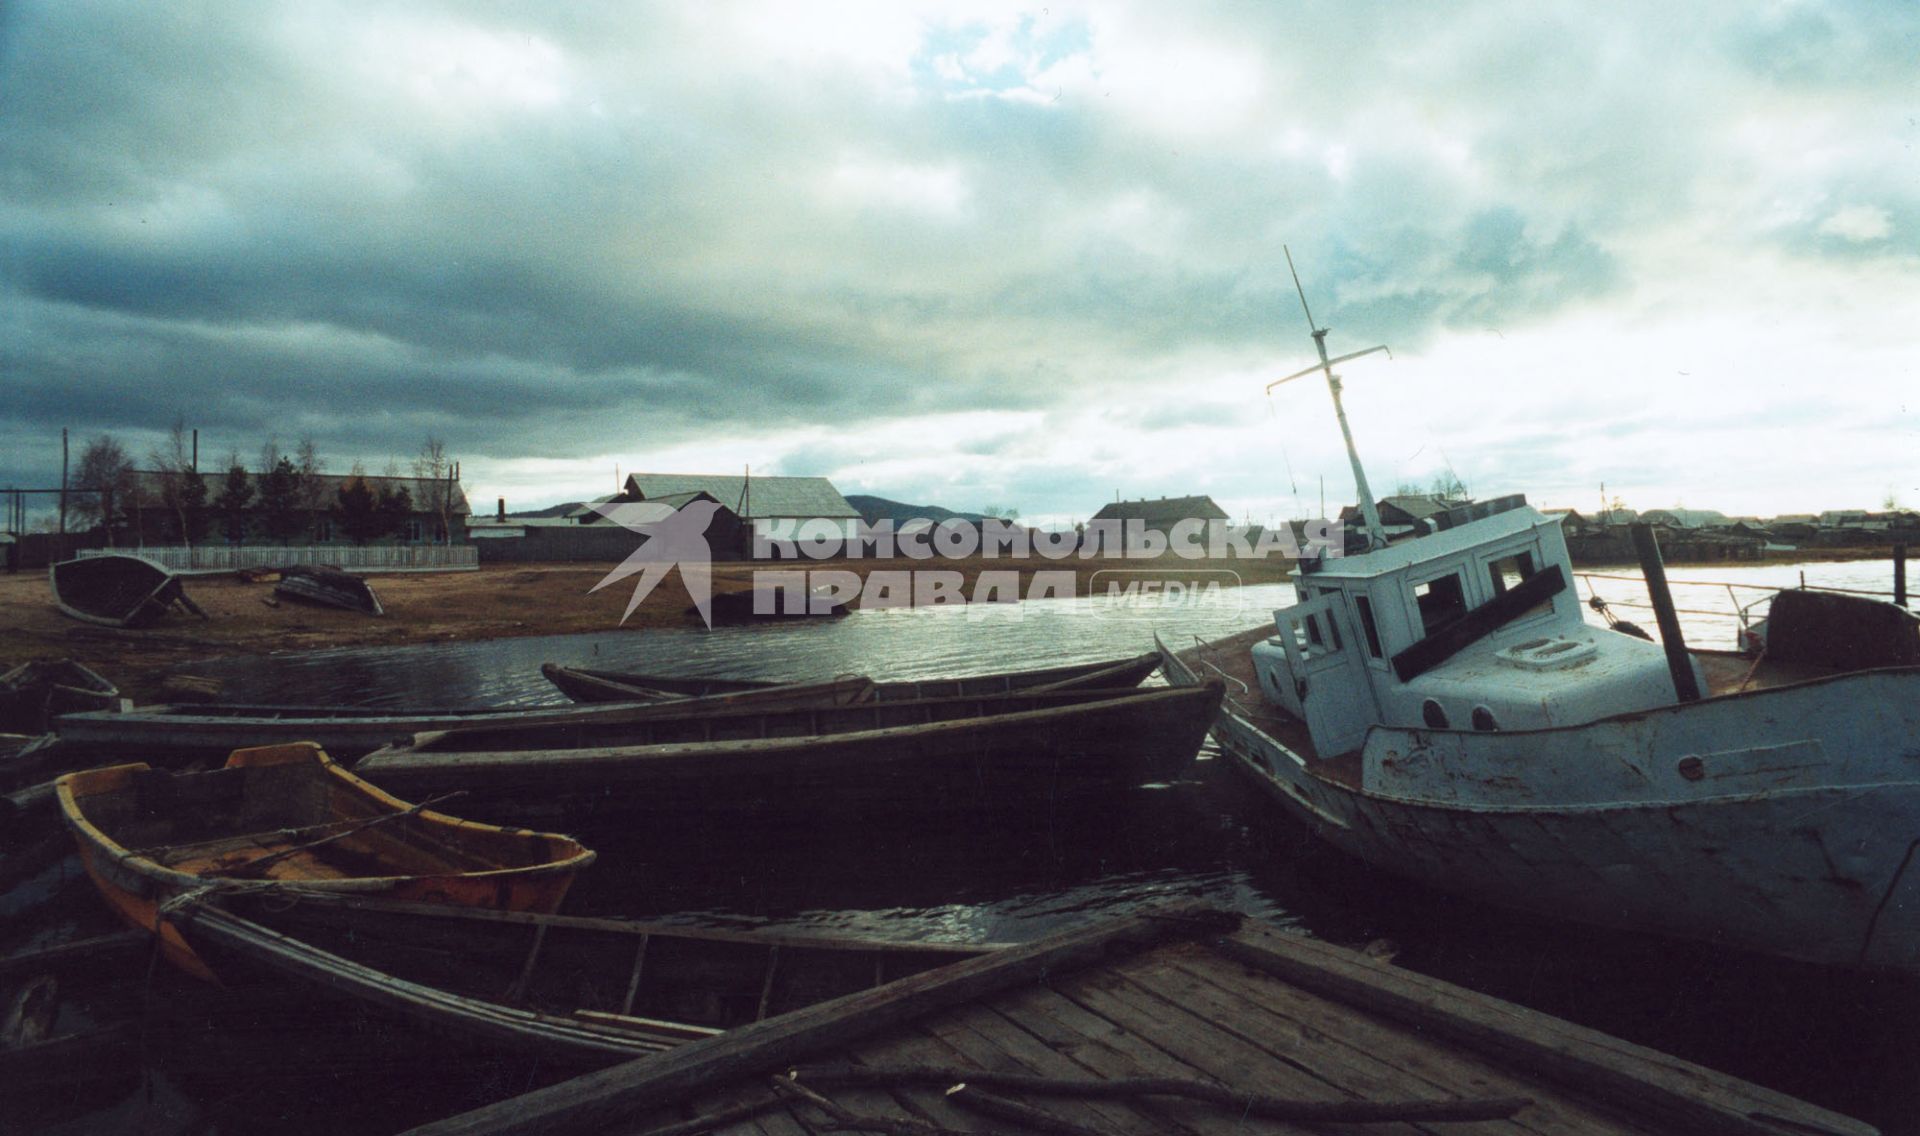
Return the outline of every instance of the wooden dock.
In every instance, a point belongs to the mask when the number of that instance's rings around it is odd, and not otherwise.
[[[1674,1133],[1866,1136],[1870,1126],[1703,1067],[1229,913],[1184,904],[1135,914],[917,976],[564,1082],[414,1130],[415,1135],[579,1132],[645,1136],[800,1136],[831,1131],[1157,1134],[1298,1133],[1491,1133],[1539,1136]]]

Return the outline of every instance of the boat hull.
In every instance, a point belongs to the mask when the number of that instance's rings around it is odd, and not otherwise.
[[[1186,690],[1165,689],[886,704],[774,716],[739,715],[702,722],[659,721],[635,724],[652,731],[650,744],[597,744],[590,738],[505,749],[512,737],[452,733],[374,752],[356,767],[361,774],[404,795],[464,790],[474,815],[518,819],[561,813],[801,813],[816,817],[871,817],[879,813],[941,813],[1049,808],[1063,799],[1177,778],[1190,767],[1222,695],[1218,684]]]
[[[1034,690],[1117,689],[1136,687],[1160,667],[1159,655],[1151,653],[1140,656],[1028,670],[949,678],[895,680],[875,683],[872,697],[877,701],[898,701],[938,697],[980,696]],[[750,692],[771,687],[771,683],[719,678],[676,678],[562,666],[550,663],[542,666],[542,675],[575,702],[620,701],[668,696],[699,697]]]
[[[1306,760],[1231,706],[1221,709],[1212,732],[1232,767],[1335,848],[1377,867],[1442,891],[1499,906],[1610,928],[1648,932],[1823,965],[1920,973],[1920,817],[1920,749],[1910,716],[1920,704],[1920,673],[1881,671],[1756,692],[1571,728],[1507,736],[1376,729],[1368,744],[1367,781],[1352,786],[1313,771]],[[1450,759],[1479,776],[1408,776],[1391,792],[1379,790],[1381,763],[1389,754],[1403,765]],[[1554,772],[1615,772],[1636,765],[1612,795],[1554,786]],[[1844,751],[1828,755],[1791,739],[1825,736],[1846,740]],[[1748,765],[1717,778],[1713,767],[1727,754],[1752,755]],[[1169,653],[1170,682],[1195,682],[1195,671]],[[1624,799],[1626,782],[1646,782],[1645,799]],[[1909,691],[1898,708],[1884,700],[1893,687]],[[1715,752],[1680,753],[1704,737]],[[1506,749],[1497,762],[1473,742]],[[1671,778],[1665,785],[1649,773],[1680,769]]]
[[[252,983],[277,988],[290,980],[329,998],[346,1000],[383,1019],[392,1017],[463,1048],[522,1054],[555,1065],[590,1069],[630,1059],[979,955],[987,948],[703,930],[608,919],[493,912],[324,896],[285,906],[237,898],[185,906],[174,916],[186,935],[229,984]]]
[[[55,786],[62,816],[75,839],[84,868],[107,904],[130,926],[155,933],[168,960],[203,979],[213,976],[162,913],[181,897],[228,890],[293,895],[317,891],[516,911],[552,912],[560,905],[576,873],[595,857],[570,837],[477,824],[408,804],[342,770],[316,746],[303,744],[237,751],[221,771],[171,776],[134,763],[62,776]]]

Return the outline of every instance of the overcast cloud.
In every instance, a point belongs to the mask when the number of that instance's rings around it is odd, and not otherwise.
[[[445,438],[476,501],[529,507],[606,491],[620,470],[829,474],[844,491],[1071,520],[1122,494],[1210,493],[1236,515],[1267,519],[1352,499],[1323,383],[1262,387],[1314,359],[1281,246],[1289,245],[1332,351],[1393,347],[1345,368],[1350,411],[1376,491],[1453,468],[1481,495],[1523,490],[1538,504],[1596,506],[1602,485],[1634,504],[1766,513],[1920,500],[1920,153],[1920,12],[1910,4],[1008,5],[25,2],[0,7],[0,486],[58,484],[60,427],[146,452],[178,415],[200,430],[203,459],[311,434],[334,469],[409,457],[428,433]]]

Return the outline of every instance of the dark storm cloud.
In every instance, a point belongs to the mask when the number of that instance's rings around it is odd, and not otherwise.
[[[1915,19],[1899,6],[1590,10],[1519,5],[1098,10],[998,24],[936,13],[868,52],[859,39],[898,14],[884,9],[810,38],[756,29],[781,18],[802,34],[837,14],[711,7],[60,3],[15,3],[0,13],[0,265],[10,426],[153,432],[183,413],[222,438],[312,432],[338,455],[408,454],[429,431],[490,458],[569,458],[830,423],[837,429],[953,411],[1036,409],[1151,396],[1179,369],[1294,368],[1303,322],[1281,246],[1292,245],[1318,322],[1410,352],[1455,332],[1499,331],[1631,295],[1641,272],[1626,250],[1644,233],[1733,206],[1741,234],[1805,258],[1881,262],[1910,246],[1920,200],[1905,166],[1858,147],[1774,176],[1766,147],[1728,143],[1729,126],[1761,100],[1812,92],[1884,113],[1912,58]],[[1010,460],[1026,442],[1016,434],[968,441],[953,453]],[[1131,418],[1166,429],[1202,413],[1178,408]],[[1755,205],[1773,191],[1800,204],[1778,217]]]

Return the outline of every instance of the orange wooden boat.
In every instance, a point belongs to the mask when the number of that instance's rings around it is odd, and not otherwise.
[[[595,854],[570,837],[465,821],[401,801],[345,771],[312,742],[236,750],[222,770],[176,774],[139,763],[68,774],[55,783],[62,814],[77,840],[84,865],[103,897],[129,924],[158,934],[164,955],[188,972],[211,979],[212,974],[162,914],[169,901],[184,895],[230,891],[329,892],[514,911],[554,912],[576,874]]]

